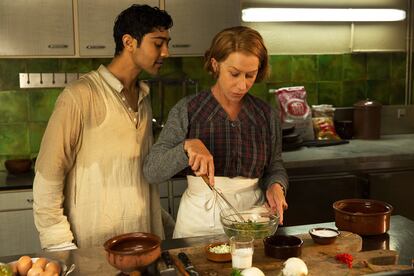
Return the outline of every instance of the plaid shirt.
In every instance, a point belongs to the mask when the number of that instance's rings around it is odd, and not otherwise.
[[[271,158],[271,147],[270,118],[271,108],[268,104],[249,94],[246,94],[243,99],[243,106],[236,120],[232,121],[228,118],[227,114],[209,90],[199,94],[187,103],[189,127],[187,138],[198,138],[204,143],[214,157],[215,175],[231,177],[242,176],[250,178],[260,178],[263,174],[266,166],[268,166]]]

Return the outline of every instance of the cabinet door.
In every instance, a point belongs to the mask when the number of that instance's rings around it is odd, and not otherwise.
[[[74,55],[73,24],[73,18],[72,1],[64,0],[39,0],[35,1],[29,0],[1,0],[0,5],[0,55],[32,55],[37,56],[48,55],[57,56]]]
[[[393,214],[402,215],[414,221],[414,212],[413,203],[414,187],[413,183],[414,175],[414,170],[406,170],[408,171],[394,172],[373,173],[369,174],[370,192],[370,198],[387,202],[394,207]]]
[[[348,198],[360,198],[364,197],[367,189],[364,182],[360,182],[358,177],[350,174],[336,175],[314,176],[296,178],[292,177],[289,182],[289,187],[287,195],[287,200],[289,207],[284,216],[284,225],[287,226],[307,224],[327,222],[334,221],[334,211],[332,205],[335,201]]]
[[[153,7],[158,6],[158,0],[119,0],[115,1],[111,0],[102,0],[98,1],[94,0],[78,0],[79,26],[79,30],[80,56],[102,56],[113,57],[115,50],[115,45],[113,37],[113,28],[116,17],[120,12],[133,4],[146,4]]]
[[[32,190],[20,190],[16,191],[8,191],[0,192],[0,256],[28,254],[41,251],[39,235],[35,227],[34,222],[32,206],[33,200]]]
[[[31,210],[20,210],[16,211],[0,212],[0,219],[1,223],[0,228],[0,256],[17,255],[29,254],[41,251],[39,236],[34,224],[33,211]]]
[[[215,34],[225,28],[240,25],[241,19],[240,1],[238,0],[174,0],[167,0],[165,3],[165,9],[173,18],[174,24],[171,30],[171,34],[170,51],[172,55],[204,55],[204,53],[209,46]]]

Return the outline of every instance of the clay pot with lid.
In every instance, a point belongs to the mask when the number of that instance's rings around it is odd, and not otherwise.
[[[354,138],[361,139],[379,139],[381,132],[381,110],[382,106],[379,102],[369,99],[365,99],[367,100],[362,100],[354,104],[353,120],[354,130]]]

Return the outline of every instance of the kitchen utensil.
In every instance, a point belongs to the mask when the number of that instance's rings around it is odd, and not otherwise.
[[[75,264],[72,264],[64,275],[66,276],[73,272],[75,270],[76,266]]]
[[[209,180],[207,176],[203,175],[202,178],[207,185],[217,196],[217,202],[220,209],[222,213],[224,213],[226,217],[230,217],[237,221],[241,222],[245,222],[245,219],[241,216],[239,212],[225,197],[222,192],[218,190],[213,186],[210,185]]]
[[[340,234],[338,230],[330,228],[313,228],[309,230],[309,233],[315,243],[323,245],[329,244],[333,243]]]
[[[378,102],[368,99],[357,102],[354,105],[353,121],[354,127],[354,137],[360,139],[379,139],[381,130],[381,109],[382,105]]]
[[[263,239],[265,255],[271,257],[278,259],[287,259],[291,257],[297,257],[301,255],[302,246],[304,241],[298,237],[290,235],[273,235],[267,237]]]
[[[172,259],[180,274],[184,276],[190,276],[190,275],[186,270],[182,262],[174,255],[170,255]]]
[[[235,236],[251,236],[257,239],[261,239],[267,236],[271,235],[275,233],[278,227],[279,218],[278,215],[270,212],[264,208],[252,208],[251,210],[247,210],[240,213],[241,215],[246,221],[242,222],[235,220],[231,215],[227,216],[222,212],[220,214],[220,220],[223,226],[224,231],[228,237]]]
[[[335,224],[338,229],[348,231],[362,235],[377,235],[382,234],[388,231],[390,226],[390,218],[393,208],[390,204],[378,200],[368,199],[343,199],[345,200],[340,200],[333,203],[333,207],[335,214]]]
[[[164,251],[161,253],[161,257],[164,262],[166,266],[166,268],[159,271],[160,273],[160,275],[164,275],[171,276],[177,275],[177,273],[173,263],[173,261],[168,251]]]
[[[104,243],[104,247],[107,253],[107,261],[114,267],[126,274],[136,270],[143,271],[152,263],[160,257],[161,251],[160,247],[161,241],[160,237],[150,233],[138,232],[133,232],[116,236],[108,240]]]
[[[185,269],[190,275],[191,276],[198,276],[199,274],[195,269],[190,260],[186,254],[187,253],[181,252],[178,255],[178,257],[183,264],[185,268]]]

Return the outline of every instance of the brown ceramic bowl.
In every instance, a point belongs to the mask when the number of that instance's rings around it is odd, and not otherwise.
[[[160,237],[150,233],[137,232],[120,235],[112,238],[104,242],[104,247],[107,253],[107,259],[110,264],[124,273],[128,274],[133,271],[143,271],[149,265],[159,258],[161,253],[160,245],[161,241]]]
[[[338,230],[330,228],[313,228],[309,230],[309,233],[315,243],[323,245],[332,244],[340,234]]]
[[[32,160],[30,159],[9,159],[11,160],[6,160],[4,164],[8,172],[12,174],[20,174],[25,173],[30,171],[32,167]]]
[[[278,259],[287,259],[291,257],[299,257],[301,254],[301,249],[303,244],[303,240],[295,236],[289,235],[274,235],[263,238],[265,255],[271,257]]]
[[[333,207],[335,212],[335,221],[336,227],[340,230],[349,231],[361,235],[377,235],[385,233],[389,230],[390,224],[390,218],[393,208],[390,204],[378,200],[368,199],[344,199],[333,203]]]
[[[227,262],[231,261],[232,257],[230,251],[230,247],[228,242],[215,242],[217,243],[213,243],[206,246],[205,249],[206,256],[208,260],[216,262]],[[224,253],[216,253],[211,251],[210,249],[222,245],[227,245],[228,247],[228,252]]]

